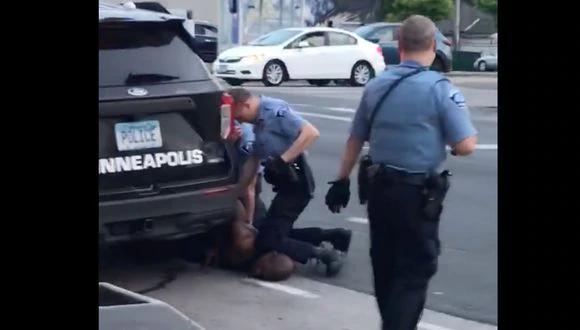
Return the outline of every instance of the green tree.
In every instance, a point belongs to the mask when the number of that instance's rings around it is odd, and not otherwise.
[[[483,12],[487,13],[491,15],[495,18],[496,18],[497,14],[497,0],[475,0],[475,6]]]
[[[381,4],[380,11],[382,18],[388,21],[399,21],[403,20],[409,16],[415,14],[425,15],[435,22],[449,18],[453,8],[453,0],[383,0]]]

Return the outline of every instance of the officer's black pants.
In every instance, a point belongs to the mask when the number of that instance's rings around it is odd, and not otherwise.
[[[322,230],[319,228],[313,228],[293,229],[294,223],[311,200],[311,196],[300,189],[285,189],[278,192],[272,202],[266,213],[265,217],[256,221],[255,225],[259,231],[256,240],[256,247],[261,254],[272,250],[285,254],[294,260],[301,263],[305,263],[313,256],[314,246],[320,244]],[[258,198],[255,206],[259,209],[264,204]],[[260,213],[259,210],[255,213]]]
[[[438,236],[439,219],[429,220],[422,214],[423,198],[421,187],[400,183],[396,184],[375,184],[368,203],[371,243],[370,253],[373,269],[375,293],[383,323],[383,330],[410,330],[415,329],[425,304],[428,285],[430,279],[437,272],[437,261],[440,251],[440,244]]]

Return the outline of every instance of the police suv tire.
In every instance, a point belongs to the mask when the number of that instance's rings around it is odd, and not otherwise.
[[[244,82],[244,81],[240,79],[228,78],[224,78],[224,81],[230,85],[233,86],[239,86],[243,84]]]
[[[360,61],[356,63],[355,64],[351,71],[351,76],[350,81],[351,85],[356,86],[363,86],[367,84],[374,76],[374,71],[370,64],[364,61]],[[358,82],[356,75],[359,74],[363,74],[364,72],[368,72],[368,78],[364,81],[358,79]]]
[[[263,72],[262,81],[265,86],[279,86],[288,76],[285,65],[281,61],[277,60],[272,60],[265,65]],[[276,76],[276,79],[273,77]]]
[[[430,68],[431,70],[439,72],[444,72],[445,70],[445,66],[442,60],[438,57],[436,57],[433,62]]]
[[[487,71],[487,66],[485,61],[480,61],[482,62],[479,62],[478,66],[478,70],[483,72],[486,71]]]
[[[331,81],[332,80],[324,79],[318,80],[307,80],[310,85],[320,86],[324,86],[328,85]]]

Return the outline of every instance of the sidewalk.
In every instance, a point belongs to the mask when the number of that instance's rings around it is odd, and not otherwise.
[[[311,280],[300,276],[294,276],[286,281],[277,283],[265,282],[243,277],[243,275],[212,269],[200,271],[198,266],[190,264],[181,270],[176,279],[161,290],[150,292],[148,296],[164,301],[176,308],[206,329],[232,330],[269,329],[290,330],[296,329],[311,330],[328,329],[351,330],[365,330],[380,329],[380,319],[373,296]],[[425,310],[419,330],[494,330],[498,327],[462,319],[433,311]],[[130,282],[133,290],[155,281],[159,274],[148,272],[136,272]],[[125,282],[117,285],[129,284]]]

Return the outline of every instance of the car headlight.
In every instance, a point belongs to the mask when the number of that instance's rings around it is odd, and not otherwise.
[[[251,55],[243,57],[241,61],[246,64],[253,64],[258,63],[262,61],[265,55],[259,54],[256,55]]]

